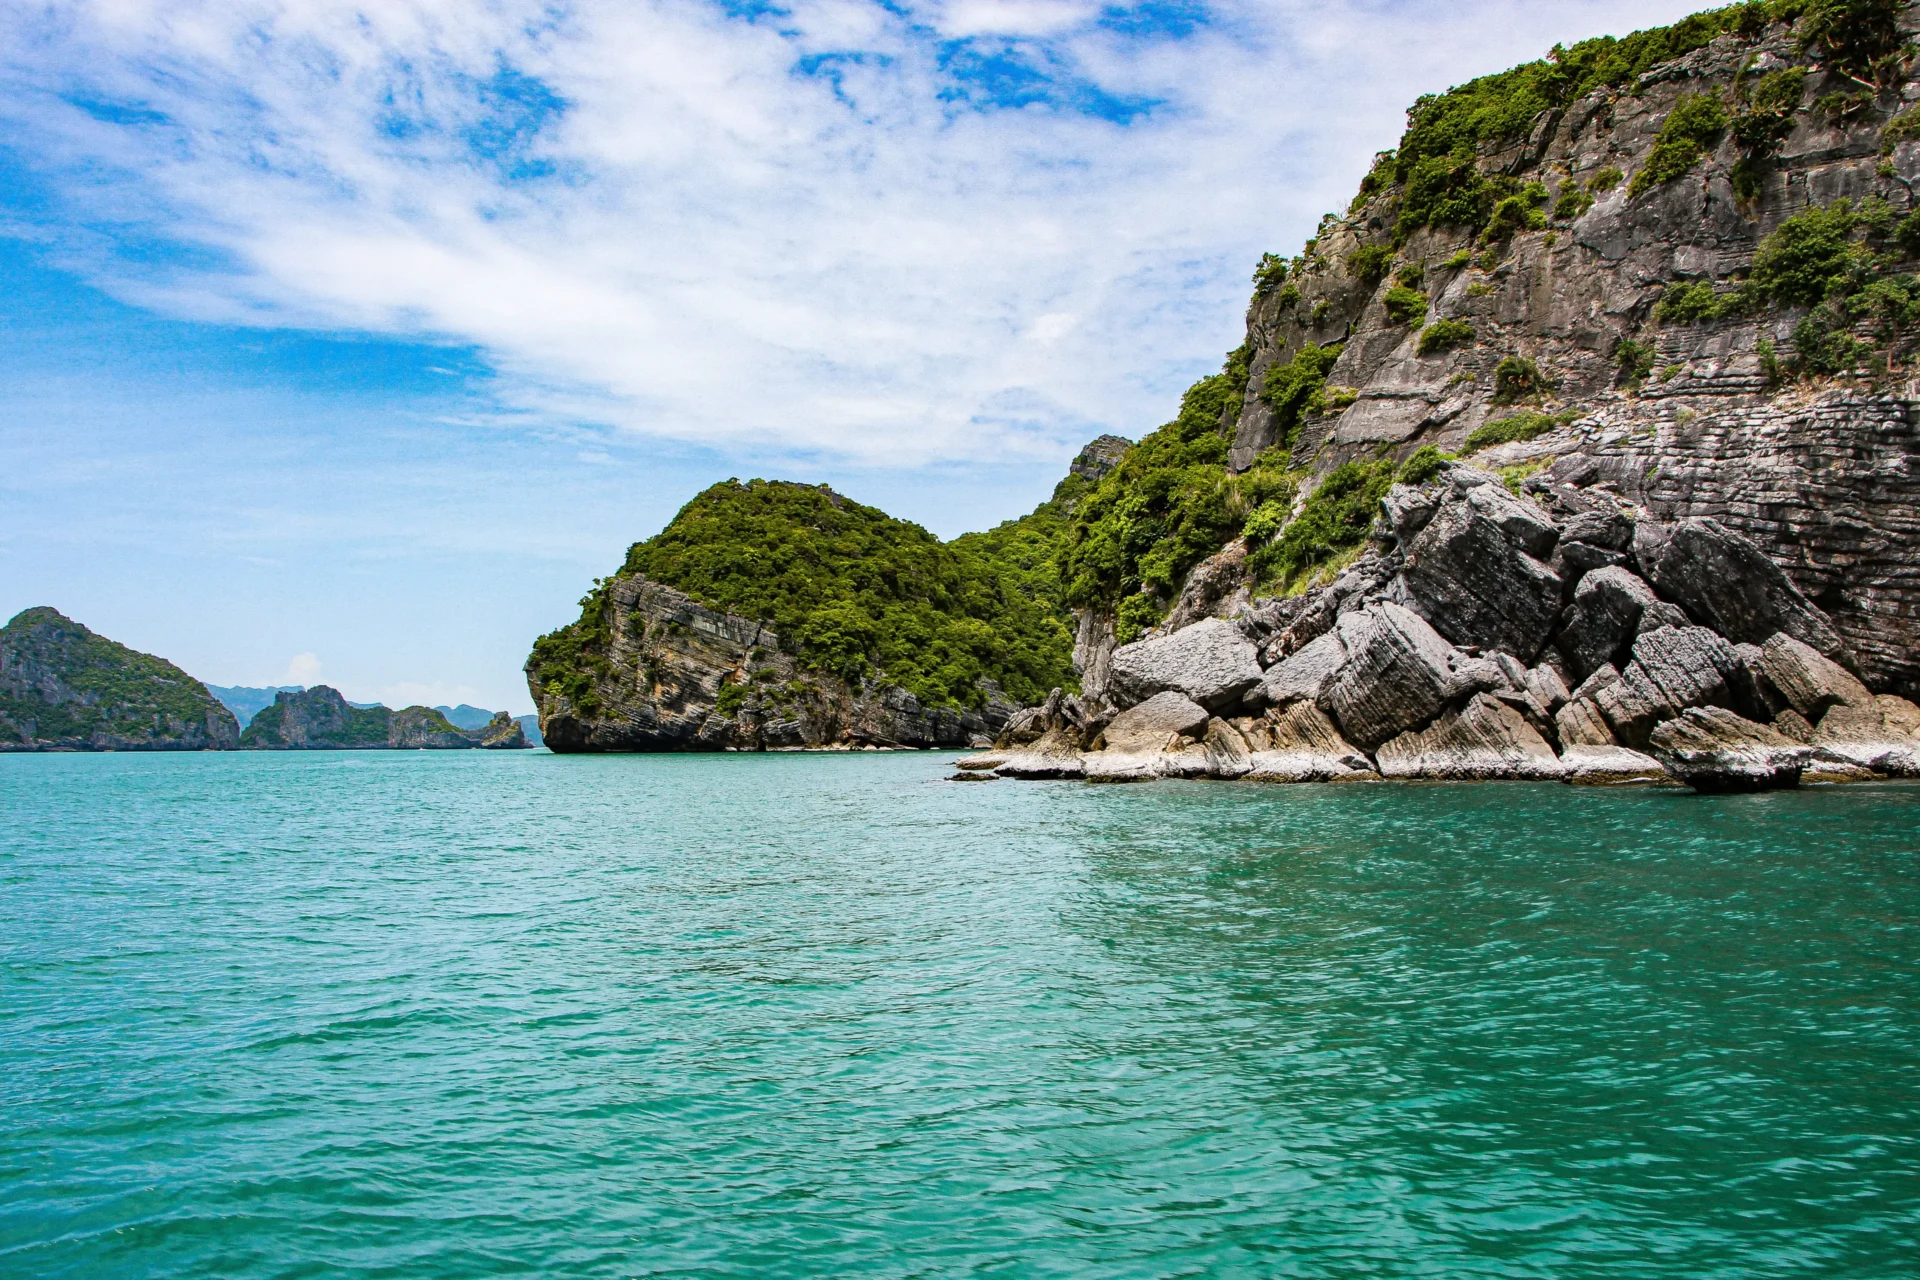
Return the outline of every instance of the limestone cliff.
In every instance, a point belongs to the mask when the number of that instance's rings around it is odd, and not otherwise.
[[[0,632],[0,751],[47,750],[193,750],[233,748],[240,734],[234,716],[199,682],[166,660],[140,653],[98,635],[49,607],[21,611]]]
[[[1262,263],[1242,346],[1204,400],[1214,438],[1185,446],[1224,454],[1226,504],[1215,514],[1172,505],[1152,511],[1158,536],[1100,561],[1102,529],[1084,524],[1072,549],[1082,682],[1097,694],[1116,644],[1246,608],[1254,596],[1298,590],[1357,555],[1394,470],[1429,446],[1517,483],[1536,472],[1616,496],[1634,519],[1663,524],[1706,517],[1749,539],[1833,620],[1847,662],[1878,692],[1920,695],[1920,388],[1913,362],[1920,326],[1919,83],[1908,43],[1920,21],[1911,5],[1812,2],[1739,5],[1624,41],[1595,41],[1416,104],[1400,148],[1382,155],[1347,214],[1328,217],[1301,255]],[[1332,481],[1358,495],[1344,509],[1319,496]],[[1106,485],[1146,487],[1123,467]]]

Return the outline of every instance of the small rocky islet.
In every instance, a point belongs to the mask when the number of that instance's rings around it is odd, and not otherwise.
[[[827,489],[763,482],[715,486],[587,597],[580,621],[540,640],[526,670],[550,744],[558,751],[988,746],[958,776],[1295,780],[1476,777],[1686,783],[1709,790],[1915,774],[1920,728],[1920,385],[1911,380],[1920,346],[1920,79],[1914,78],[1915,5],[1737,4],[1622,39],[1598,38],[1415,103],[1399,148],[1382,154],[1345,214],[1328,215],[1299,255],[1259,263],[1242,346],[1184,395],[1177,418],[1136,443],[1103,436],[1032,515],[943,545],[904,521],[887,537],[950,557],[936,573],[916,574],[801,509],[857,507]],[[746,511],[756,493],[792,506],[783,524]],[[1017,636],[1020,662],[995,663]]]
[[[202,683],[164,659],[139,652],[101,636],[48,606],[23,610],[0,629],[0,751],[148,751],[366,749],[509,749],[529,746],[520,724],[504,711],[477,730],[459,730],[437,709],[416,706],[394,711],[383,706],[355,707],[329,686],[277,692],[275,702],[254,715],[243,732],[234,713]]]

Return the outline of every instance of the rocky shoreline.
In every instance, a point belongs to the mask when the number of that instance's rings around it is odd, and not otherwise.
[[[1083,693],[1060,693],[1011,720],[991,751],[961,760],[961,776],[1128,782],[1181,777],[1276,782],[1403,780],[1554,780],[1587,785],[1687,784],[1702,792],[1755,790],[1818,781],[1920,776],[1920,706],[1867,688],[1833,622],[1749,539],[1711,518],[1654,522],[1578,461],[1537,476],[1516,494],[1489,471],[1449,462],[1425,485],[1395,485],[1384,500],[1375,542],[1335,580],[1291,598],[1229,601],[1225,611],[1139,642],[1082,653]]]

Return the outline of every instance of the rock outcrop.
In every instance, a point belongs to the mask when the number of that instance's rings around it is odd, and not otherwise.
[[[874,679],[854,684],[801,663],[766,623],[704,607],[684,593],[632,574],[609,584],[604,611],[605,634],[596,652],[576,663],[565,682],[544,680],[537,664],[529,662],[528,676],[546,745],[557,752],[774,750],[841,747],[961,747],[989,742],[1016,710],[991,688],[977,711],[925,706],[903,689]]]
[[[1710,793],[1750,791],[1796,786],[1813,758],[1814,751],[1787,738],[1771,727],[1748,721],[1721,707],[1695,707],[1657,727],[1651,736],[1653,754],[1668,771],[1697,790]]]
[[[234,748],[241,733],[234,715],[199,682],[165,659],[141,653],[100,636],[48,606],[21,611],[0,630],[0,751],[202,750]]]

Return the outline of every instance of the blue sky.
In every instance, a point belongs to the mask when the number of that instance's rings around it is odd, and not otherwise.
[[[1294,252],[1325,209],[1340,207],[1413,98],[1586,35],[1671,21],[1690,5],[1472,0],[1449,6],[1264,0],[1126,5],[1069,0],[829,0],[781,5],[697,0],[389,0],[377,7],[321,0],[77,0],[57,6],[9,5],[0,34],[0,448],[0,615],[43,602],[217,684],[329,681],[354,698],[531,708],[518,670],[533,636],[569,619],[579,594],[704,485],[735,474],[822,480],[946,536],[1020,514],[1043,498],[1080,442],[1108,429],[1135,437],[1169,417],[1180,390],[1238,342],[1250,268],[1263,250]]]

